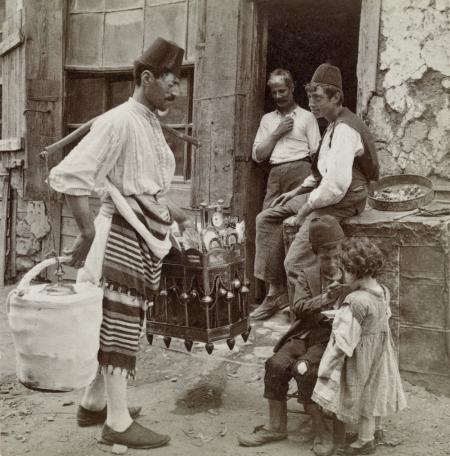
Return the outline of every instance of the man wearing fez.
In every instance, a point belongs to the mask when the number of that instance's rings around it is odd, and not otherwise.
[[[260,222],[265,228],[263,235],[267,238],[266,242],[278,249],[282,249],[282,229],[283,220],[292,215],[296,215],[296,223],[300,227],[284,261],[284,265],[290,285],[293,286],[300,270],[313,263],[315,256],[308,240],[309,224],[312,219],[325,214],[333,215],[339,222],[344,218],[359,214],[365,209],[369,182],[379,178],[379,166],[374,142],[368,129],[359,117],[343,106],[344,97],[340,69],[325,62],[317,68],[310,83],[306,87],[311,112],[318,118],[324,117],[329,123],[313,160],[310,175],[296,188],[275,199],[270,208],[259,214]],[[266,255],[274,261],[279,257],[279,253],[269,251]],[[280,261],[274,268],[283,268]]]
[[[158,38],[134,63],[134,93],[127,101],[98,117],[93,124],[90,131],[62,162],[51,170],[48,182],[54,190],[65,194],[80,231],[72,249],[66,253],[72,257],[69,265],[79,268],[78,280],[104,284],[103,310],[98,357],[99,371],[93,382],[87,387],[78,410],[77,419],[79,426],[91,426],[104,423],[101,440],[108,445],[119,444],[132,448],[155,448],[166,444],[171,437],[151,431],[134,421],[142,407],[127,407],[127,381],[135,376],[136,356],[140,335],[144,327],[146,308],[154,293],[158,290],[162,259],[171,248],[168,233],[173,218],[184,228],[189,225],[182,211],[165,198],[174,175],[175,167],[174,155],[167,144],[155,111],[165,111],[179,93],[179,73],[184,51],[174,43]],[[90,219],[89,196],[94,189],[107,189],[95,224]],[[124,201],[142,225],[138,235],[135,226],[140,224],[122,216],[120,208]]]
[[[334,217],[327,215],[311,220],[309,238],[313,250],[317,255],[317,261],[312,265],[301,270],[295,284],[295,293],[292,311],[296,319],[287,332],[283,335],[274,348],[275,354],[265,362],[264,397],[268,399],[269,411],[269,426],[259,426],[250,434],[237,436],[241,446],[258,446],[287,438],[287,396],[290,380],[294,377],[298,385],[298,401],[304,404],[305,411],[312,417],[313,433],[304,433],[302,437],[306,440],[313,440],[313,451],[318,456],[328,456],[334,451],[333,435],[329,430],[319,406],[313,402],[311,398],[317,379],[317,374],[321,358],[327,346],[333,323],[320,312],[324,310],[337,309],[345,293],[342,283],[343,278],[339,260],[339,244],[345,237],[342,228]]]
[[[270,169],[263,209],[267,209],[275,198],[299,186],[310,173],[312,156],[316,152],[320,139],[320,134],[317,122],[312,113],[298,106],[294,99],[294,84],[291,73],[284,69],[277,69],[271,72],[267,85],[268,85],[277,110],[265,114],[262,118],[254,141],[252,158],[257,163],[268,161]],[[259,218],[257,220],[255,270],[255,276],[264,281],[268,287],[267,295],[264,301],[251,315],[253,319],[264,319],[269,317],[278,310],[288,305],[285,270],[276,266],[283,263],[284,257],[282,249],[273,249],[264,235],[264,227],[260,230]],[[273,262],[273,255],[280,257]]]

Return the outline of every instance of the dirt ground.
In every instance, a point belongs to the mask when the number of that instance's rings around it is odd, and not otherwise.
[[[156,338],[151,347],[143,337],[138,362],[138,379],[129,386],[130,403],[143,405],[143,414],[138,420],[143,424],[172,436],[170,444],[164,448],[149,450],[128,450],[128,455],[151,454],[155,456],[201,456],[217,455],[260,456],[278,454],[285,456],[313,455],[311,445],[297,441],[300,429],[307,418],[297,412],[301,409],[292,399],[289,404],[289,439],[256,448],[244,448],[237,445],[236,435],[241,432],[250,432],[256,425],[265,423],[267,402],[262,398],[263,388],[264,361],[270,354],[275,341],[288,326],[282,314],[254,328],[247,344],[240,339],[231,353],[225,343],[215,344],[213,355],[208,355],[201,344],[195,345],[191,353],[187,353],[181,341],[173,340],[168,351],[160,338]],[[7,323],[4,300],[10,288],[0,289],[0,373],[0,426],[1,456],[54,456],[96,456],[111,452],[111,448],[97,444],[101,428],[77,428],[75,414],[81,392],[45,393],[28,390],[16,381],[15,372],[14,347]],[[434,395],[420,387],[405,382],[409,408],[385,422],[385,444],[378,447],[377,454],[403,456],[433,456],[450,455],[450,398]]]

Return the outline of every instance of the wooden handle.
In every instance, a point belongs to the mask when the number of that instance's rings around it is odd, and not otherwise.
[[[37,264],[24,275],[17,286],[16,290],[19,295],[23,295],[27,292],[30,285],[31,281],[45,269],[58,263],[66,263],[72,259],[68,256],[57,257],[53,257],[45,260]]]
[[[81,138],[88,133],[93,123],[97,117],[95,117],[82,125],[74,131],[60,140],[44,148],[44,151],[40,153],[40,157],[43,158],[54,152],[59,151],[66,146],[77,140]],[[182,140],[191,144],[196,147],[199,147],[200,143],[196,138],[183,133],[178,131],[171,127],[163,123],[160,123],[162,129],[172,135]]]

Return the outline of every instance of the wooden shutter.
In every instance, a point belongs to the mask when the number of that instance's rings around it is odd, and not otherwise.
[[[24,2],[25,24],[25,34],[27,38],[25,45],[26,97],[25,123],[26,127],[25,154],[25,198],[36,200],[47,199],[47,186],[45,182],[47,175],[45,162],[38,157],[44,147],[62,138],[63,61],[64,41],[63,25],[65,12],[64,0],[34,0]],[[61,160],[62,155],[57,153],[49,156],[49,166],[53,166]]]

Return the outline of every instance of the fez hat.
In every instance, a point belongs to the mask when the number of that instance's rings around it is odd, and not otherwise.
[[[320,247],[330,247],[345,238],[345,235],[338,221],[332,215],[324,215],[319,218],[315,218],[310,222],[309,235],[310,243],[313,251],[317,252]]]
[[[310,83],[329,85],[337,88],[342,90],[342,78],[340,69],[337,67],[327,63],[323,63],[315,70]]]
[[[136,59],[136,61],[152,68],[156,70],[169,71],[173,73],[179,78],[180,69],[183,59],[184,53],[184,49],[180,48],[177,44],[171,41],[167,41],[159,36],[146,51],[141,56]]]

